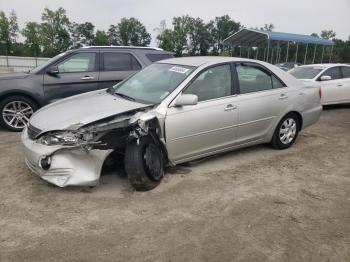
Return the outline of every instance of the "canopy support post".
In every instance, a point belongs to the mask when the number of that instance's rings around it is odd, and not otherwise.
[[[248,46],[248,54],[247,52],[248,57],[246,58],[250,58],[250,46]]]
[[[242,57],[242,46],[240,46],[239,56]]]
[[[304,64],[306,64],[307,53],[308,49],[308,44],[307,42],[306,49],[304,59]]]
[[[286,64],[288,62],[289,50],[289,40],[287,43],[286,59]]]
[[[296,64],[297,62],[298,54],[299,44],[297,41],[296,51],[295,62]]]
[[[269,56],[270,40],[268,38],[267,52],[266,60],[264,61],[268,62]]]
[[[325,46],[323,46],[321,58],[321,65],[323,63],[323,59]]]
[[[256,61],[258,58],[258,54],[259,48],[257,46],[255,59]]]
[[[266,46],[264,49],[263,57],[263,61],[266,61]]]
[[[273,59],[274,51],[273,47],[271,47],[271,65],[273,63]]]
[[[329,59],[329,63],[331,63],[333,50],[333,45],[332,45]]]
[[[277,63],[280,63],[282,50],[282,49],[281,45],[279,48],[279,52],[278,59]]]
[[[276,57],[275,64],[279,63],[278,62],[279,56],[280,47],[279,42],[278,40],[277,47]]]
[[[312,64],[314,64],[316,53],[317,45],[315,45],[313,57]]]

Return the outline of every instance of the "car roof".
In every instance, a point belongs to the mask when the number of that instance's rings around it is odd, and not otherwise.
[[[73,51],[80,50],[102,50],[100,49],[107,50],[130,50],[141,51],[146,52],[144,51],[155,53],[159,53],[174,54],[174,53],[166,51],[160,48],[154,47],[133,46],[115,46],[111,45],[113,46],[85,46],[77,49],[73,49]]]
[[[204,65],[208,65],[222,63],[228,62],[243,61],[247,61],[256,62],[256,60],[236,57],[230,57],[210,56],[198,56],[194,57],[189,57],[173,58],[162,60],[156,63],[178,64],[180,65],[193,66],[198,67]],[[263,61],[258,61],[261,62]]]
[[[346,64],[336,63],[325,63],[321,64],[314,64],[302,65],[298,67],[313,67],[328,68],[336,66],[345,66],[349,67],[350,66]]]

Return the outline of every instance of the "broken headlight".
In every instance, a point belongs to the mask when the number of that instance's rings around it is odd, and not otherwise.
[[[56,132],[52,132],[45,134],[39,138],[37,139],[37,143],[39,143],[45,145],[60,145],[73,146],[78,144],[82,137],[82,135],[75,132],[69,131],[58,131]]]

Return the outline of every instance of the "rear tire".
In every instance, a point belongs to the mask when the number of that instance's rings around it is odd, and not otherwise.
[[[0,125],[8,130],[17,132],[22,131],[24,127],[28,124],[30,118],[33,114],[38,108],[38,105],[31,99],[24,96],[19,95],[15,95],[6,98],[0,101]]]
[[[162,152],[160,148],[155,143],[153,139],[149,136],[139,138],[139,143],[135,140],[129,143],[126,148],[124,164],[126,173],[131,184],[137,191],[149,191],[158,186],[162,179],[164,175],[164,160]]]
[[[270,143],[271,146],[276,149],[286,149],[293,145],[298,135],[300,129],[300,125],[298,116],[294,113],[290,113],[283,117],[282,119],[279,123],[276,128],[272,139]]]

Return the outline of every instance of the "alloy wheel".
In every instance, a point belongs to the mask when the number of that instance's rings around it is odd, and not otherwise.
[[[33,115],[34,111],[32,107],[26,102],[22,101],[11,101],[4,106],[2,112],[2,116],[5,123],[9,126],[15,129],[23,129],[28,123],[31,116]]]

